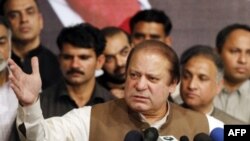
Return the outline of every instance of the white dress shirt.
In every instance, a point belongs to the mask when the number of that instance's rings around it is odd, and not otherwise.
[[[0,141],[8,141],[9,136],[11,131],[11,128],[14,122],[16,116],[18,104],[18,100],[17,100],[16,96],[13,91],[10,87],[8,82],[0,86]]]

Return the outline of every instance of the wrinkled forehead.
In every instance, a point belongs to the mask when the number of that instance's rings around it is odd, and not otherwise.
[[[134,65],[145,64],[151,66],[152,66],[152,70],[157,70],[158,68],[163,66],[166,67],[167,70],[171,69],[172,66],[170,61],[169,60],[163,53],[158,50],[154,50],[142,49],[144,50],[139,50],[133,53],[133,54],[130,59],[129,68],[132,64]]]

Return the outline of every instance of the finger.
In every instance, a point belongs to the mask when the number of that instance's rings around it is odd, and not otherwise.
[[[36,57],[32,57],[31,63],[32,67],[32,70],[33,74],[40,74],[39,69],[39,65],[38,58]]]
[[[8,62],[10,73],[11,75],[12,73],[13,77],[18,78],[20,78],[20,76],[22,72],[21,68],[11,59],[9,59]]]
[[[12,89],[16,95],[18,99],[22,96],[21,90],[19,85],[17,81],[16,82],[15,78],[10,76],[9,79],[10,77],[10,85]]]
[[[16,95],[16,96],[19,100],[22,96],[20,89],[13,84],[11,83],[10,85],[12,89]]]
[[[21,88],[20,84],[22,84],[14,77],[12,76],[14,75],[9,75],[9,79],[11,84],[17,88],[20,89]]]

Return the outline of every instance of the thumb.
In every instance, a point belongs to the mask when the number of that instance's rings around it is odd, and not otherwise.
[[[32,57],[31,63],[32,67],[32,73],[35,74],[39,74],[40,73],[39,70],[39,65],[38,58],[36,57]]]

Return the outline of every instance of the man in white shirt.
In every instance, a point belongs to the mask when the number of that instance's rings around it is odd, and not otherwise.
[[[7,66],[7,59],[10,58],[11,46],[11,34],[10,27],[7,21],[4,17],[0,16],[0,108],[0,139],[1,141],[5,141],[9,140],[11,132],[11,128],[14,123],[18,105],[18,102],[16,96],[10,86],[9,79],[8,81],[8,76],[9,72]]]
[[[249,110],[250,102],[250,82],[249,78],[250,74],[250,26],[248,25],[235,23],[225,27],[218,33],[216,40],[216,46],[219,53],[222,59],[225,68],[224,79],[224,85],[222,90],[221,90],[219,95],[217,95],[214,102],[215,106],[229,114],[247,123],[250,123],[250,108]]]
[[[38,93],[41,87],[41,80],[39,74],[38,58],[32,58],[32,63],[33,73],[29,75],[23,73],[19,67],[10,59],[9,64],[12,74],[10,77],[12,86],[22,106],[19,107],[17,119],[17,123],[22,140],[72,140],[83,140],[98,141],[109,140],[122,141],[127,133],[132,130],[144,131],[146,128],[153,127],[157,128],[160,135],[172,135],[179,138],[185,134],[192,140],[195,135],[202,132],[208,133],[216,127],[223,127],[223,123],[219,121],[200,113],[185,109],[168,101],[169,94],[173,93],[179,80],[179,66],[178,57],[174,51],[167,45],[159,41],[148,40],[139,44],[133,49],[128,57],[126,68],[125,99],[119,99],[91,107],[86,107],[71,111],[62,117],[54,117],[44,121],[40,106]]]

